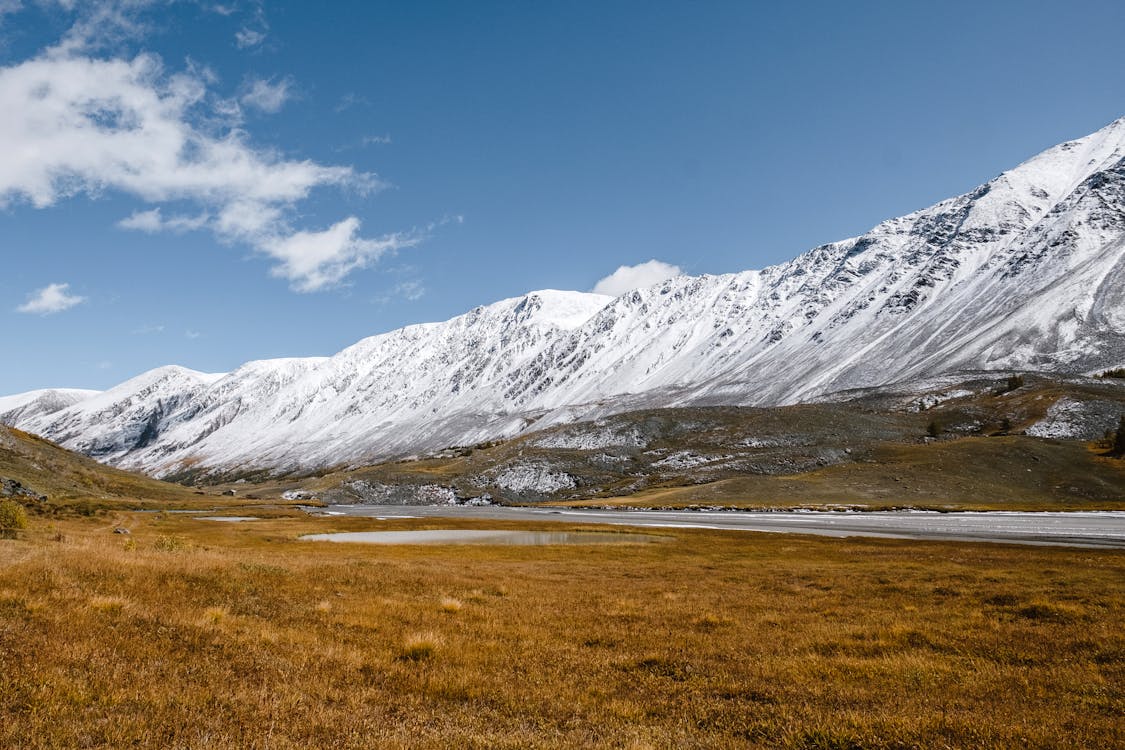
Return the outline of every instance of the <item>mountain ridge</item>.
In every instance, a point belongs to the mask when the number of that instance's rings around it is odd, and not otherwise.
[[[227,374],[209,375],[174,367],[149,371],[111,390],[53,409],[0,411],[0,419],[111,463],[164,476],[181,472],[264,468],[290,472],[382,459],[454,444],[470,444],[572,419],[597,410],[713,403],[756,405],[795,403],[836,391],[954,371],[1032,369],[1056,372],[1089,372],[1125,363],[1125,117],[1091,135],[1053,147],[965,194],[881,223],[864,235],[816,247],[788,262],[758,270],[713,276],[682,276],[614,298],[586,293],[543,290],[476,308],[444,322],[418,324],[364,339],[330,357],[252,361]],[[18,395],[0,403],[20,404]]]

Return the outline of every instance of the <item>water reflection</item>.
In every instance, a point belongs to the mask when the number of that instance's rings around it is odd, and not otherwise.
[[[516,545],[521,546],[627,544],[660,541],[661,537],[639,534],[596,532],[571,532],[484,530],[467,530],[450,529],[442,530],[347,532],[317,534],[302,536],[302,540],[360,543],[385,545],[428,544]]]

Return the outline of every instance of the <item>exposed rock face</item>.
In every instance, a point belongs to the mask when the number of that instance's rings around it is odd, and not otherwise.
[[[422,505],[454,505],[458,499],[455,490],[450,487],[433,484],[388,484],[358,480],[343,484],[339,487],[324,493],[323,499],[330,504]]]
[[[46,502],[49,498],[45,495],[41,494],[30,488],[25,486],[19,481],[13,479],[0,477],[0,497],[19,499],[28,499],[40,502]]]
[[[167,476],[184,472],[297,471],[361,463],[519,434],[528,429],[634,409],[699,404],[776,405],[814,399],[833,392],[966,370],[1044,370],[1071,374],[1125,365],[1125,122],[1124,118],[1087,137],[1054,147],[968,193],[884,224],[859,237],[818,247],[782,266],[721,276],[681,277],[616,298],[573,292],[543,291],[481,307],[443,323],[415,325],[362,341],[332,357],[252,362],[227,375],[210,375],[164,367],[62,408],[23,408],[35,398],[0,399],[0,420],[120,466]],[[644,436],[620,435],[623,446],[634,444]]]

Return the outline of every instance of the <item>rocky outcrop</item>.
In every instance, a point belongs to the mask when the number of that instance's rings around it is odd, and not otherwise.
[[[18,480],[2,477],[0,477],[0,497],[6,498],[31,500],[39,502],[46,502],[48,497],[24,485]]]

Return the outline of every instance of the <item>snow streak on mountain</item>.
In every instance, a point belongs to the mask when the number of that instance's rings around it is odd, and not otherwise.
[[[1056,146],[964,195],[880,225],[861,237],[824,245],[780,266],[728,275],[678,278],[616,298],[576,292],[541,291],[481,307],[445,322],[415,325],[364,340],[332,357],[259,361],[216,376],[176,367],[158,368],[104,392],[40,391],[0,399],[0,420],[116,465],[168,476],[192,471],[305,470],[363,462],[512,435],[532,427],[624,409],[697,403],[779,404],[811,399],[828,392],[968,369],[1021,369],[1085,373],[1125,363],[1125,117],[1088,137]]]

